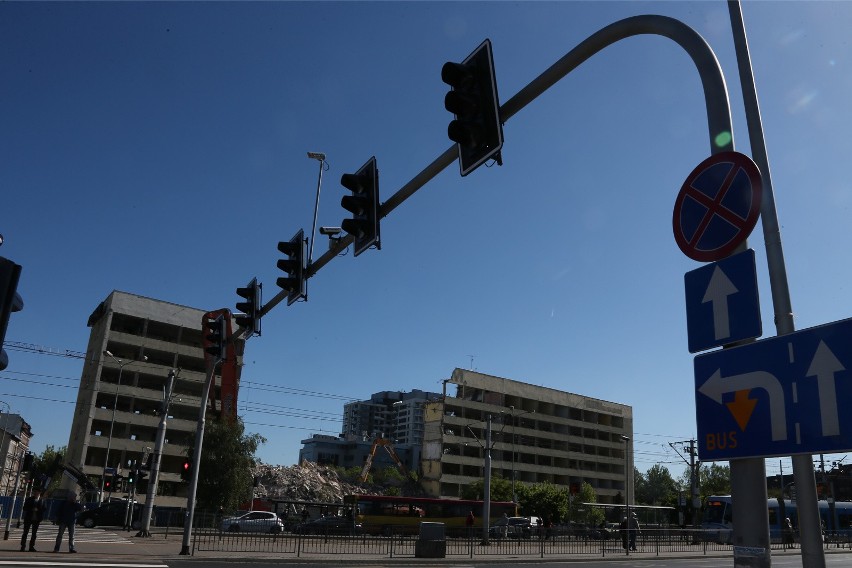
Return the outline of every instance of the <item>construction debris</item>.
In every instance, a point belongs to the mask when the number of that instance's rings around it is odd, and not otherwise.
[[[372,485],[349,483],[342,479],[336,469],[304,460],[301,464],[290,466],[278,466],[260,463],[253,469],[253,475],[260,480],[254,494],[256,498],[285,499],[297,501],[305,501],[331,503],[341,502],[345,494],[373,494],[378,493]]]

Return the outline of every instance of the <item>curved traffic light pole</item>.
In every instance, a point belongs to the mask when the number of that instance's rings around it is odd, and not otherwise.
[[[733,135],[729,101],[724,76],[716,56],[703,38],[693,29],[676,19],[657,15],[643,15],[623,19],[601,29],[576,46],[500,107],[500,119],[504,123],[531,102],[581,64],[606,47],[629,37],[647,34],[663,36],[673,40],[687,52],[695,64],[700,76],[704,92],[711,154],[733,150]],[[768,547],[768,526],[765,507],[766,498],[765,469],[762,458],[739,460],[748,466],[748,486],[753,489],[753,502],[763,501],[762,511],[746,512],[747,507],[741,507],[738,527],[751,526],[746,532],[737,531],[742,538],[738,545]],[[459,150],[455,144],[440,155],[380,206],[379,219],[386,216],[457,159]],[[310,263],[305,272],[305,278],[310,278],[354,242],[353,236],[347,235],[331,245],[329,250],[314,262]],[[288,296],[282,290],[262,308],[260,316],[265,315]],[[773,206],[770,212],[766,206],[762,212],[772,226],[778,225]],[[774,259],[769,257],[769,272],[775,274],[778,269]]]
[[[730,111],[724,77],[720,66],[712,50],[703,38],[689,26],[673,18],[655,15],[644,15],[624,19],[603,28],[583,41],[501,106],[500,111],[501,119],[504,123],[574,69],[607,46],[632,36],[647,34],[659,35],[670,38],[681,46],[692,58],[699,73],[704,90],[711,149],[712,153],[733,150],[733,142]],[[379,218],[384,218],[458,158],[457,146],[453,145],[442,153],[380,206]],[[352,235],[345,235],[315,261],[310,263],[305,272],[306,279],[311,277],[354,242]],[[264,316],[288,296],[283,290],[269,300],[262,308],[260,315]]]

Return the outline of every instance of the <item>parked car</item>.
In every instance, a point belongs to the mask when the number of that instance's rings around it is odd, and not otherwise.
[[[228,532],[248,532],[275,533],[281,533],[284,529],[284,524],[275,513],[266,511],[252,511],[239,516],[227,517],[222,520],[220,526],[220,530]]]
[[[124,526],[127,512],[127,501],[114,501],[103,504],[96,508],[85,510],[79,513],[76,520],[77,524],[87,528],[92,528],[96,526]],[[140,518],[142,510],[142,505],[134,502],[131,528],[136,529],[140,528]]]
[[[363,534],[363,528],[361,524],[353,522],[352,518],[340,516],[324,516],[302,524],[297,527],[294,532],[308,535],[312,534],[321,535],[335,534],[336,535],[342,535]]]
[[[500,518],[494,525],[489,528],[489,534],[491,538],[502,538],[504,534],[508,538],[530,538],[532,533],[531,522],[529,518],[521,517]]]

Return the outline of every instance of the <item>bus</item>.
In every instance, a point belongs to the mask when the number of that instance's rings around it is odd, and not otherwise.
[[[466,527],[466,518],[472,510],[475,518],[474,528],[482,528],[483,501],[432,498],[353,494],[344,497],[344,505],[355,512],[355,521],[363,526],[364,531],[370,534],[388,535],[402,532],[413,534],[419,532],[419,524],[424,521],[444,523],[449,532],[456,533]],[[505,514],[509,517],[517,516],[517,505],[512,502],[500,502],[492,501],[490,505],[490,526]]]
[[[730,495],[706,497],[701,528],[705,533],[706,537],[724,543],[730,543],[733,524],[733,516],[732,499]],[[838,502],[830,503],[824,500],[818,501],[819,513],[824,533],[828,535],[852,535],[852,502]],[[798,530],[798,521],[796,501],[771,498],[767,502],[770,532],[770,540],[779,541],[783,536],[782,524],[786,518],[790,518],[794,529]]]

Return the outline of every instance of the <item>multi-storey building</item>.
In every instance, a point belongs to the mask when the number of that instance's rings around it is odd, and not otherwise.
[[[67,448],[66,461],[80,468],[99,486],[105,469],[114,468],[126,475],[131,460],[142,461],[154,448],[160,409],[169,372],[177,369],[169,411],[166,437],[160,467],[157,506],[185,506],[187,488],[180,476],[188,447],[193,446],[206,370],[202,342],[202,318],[205,311],[114,290],[94,311],[88,321],[91,331]],[[212,399],[219,400],[220,381],[218,377],[210,394]]]
[[[0,413],[0,464],[2,464],[2,471],[0,471],[0,495],[11,495],[14,490],[16,478],[25,454],[29,451],[29,444],[32,434],[30,425],[18,414]]]
[[[515,483],[534,483],[549,482],[575,491],[583,481],[589,483],[596,491],[600,503],[612,503],[634,494],[632,468],[629,459],[628,444],[633,435],[632,407],[625,405],[456,368],[446,383],[456,385],[456,394],[428,404],[426,408],[421,477],[425,491],[437,496],[459,497],[462,487],[483,478],[485,445],[487,426],[490,420],[492,471]],[[630,491],[626,492],[626,483],[630,483]]]
[[[378,437],[389,438],[399,443],[419,445],[422,440],[422,408],[426,401],[441,399],[441,394],[415,389],[409,392],[397,391],[386,391],[375,393],[367,400],[352,402],[344,405],[342,437],[355,436],[371,440]]]

